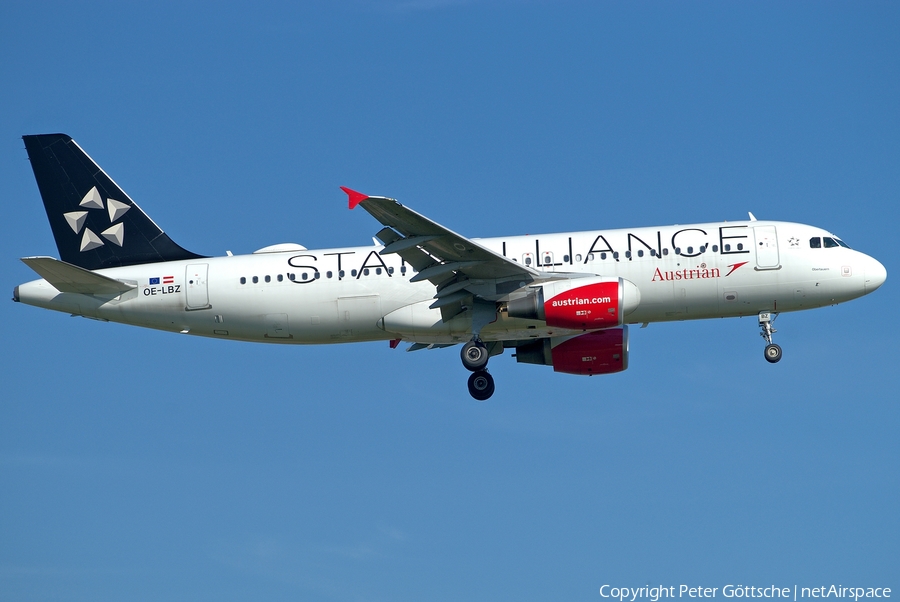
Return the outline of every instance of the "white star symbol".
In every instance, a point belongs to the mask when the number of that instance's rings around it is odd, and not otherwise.
[[[108,213],[111,226],[100,233],[102,237],[121,247],[124,242],[124,224],[117,224],[113,222],[122,217],[132,206],[108,197],[106,208]],[[88,209],[104,209],[103,199],[95,185],[83,198],[78,206]],[[86,221],[87,211],[73,211],[64,214],[65,219],[76,234],[80,233]],[[80,251],[84,252],[104,245],[103,240],[88,228],[85,228],[80,247]]]

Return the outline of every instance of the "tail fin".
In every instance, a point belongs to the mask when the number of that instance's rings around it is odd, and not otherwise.
[[[147,263],[200,258],[173,242],[77,144],[71,137],[63,134],[23,135],[28,154],[62,261],[90,270]]]

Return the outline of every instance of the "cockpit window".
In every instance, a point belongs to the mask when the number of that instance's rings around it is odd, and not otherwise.
[[[810,248],[822,248],[824,242],[824,248],[838,248],[836,247],[851,248],[841,240],[835,237],[812,237],[810,240]]]

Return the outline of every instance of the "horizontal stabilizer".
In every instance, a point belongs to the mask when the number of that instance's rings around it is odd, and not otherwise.
[[[63,293],[94,294],[111,294],[118,295],[134,289],[135,285],[128,284],[90,271],[50,257],[27,257],[20,259],[55,288]]]

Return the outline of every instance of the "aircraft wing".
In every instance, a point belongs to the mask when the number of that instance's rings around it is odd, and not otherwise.
[[[472,279],[493,279],[518,278],[530,281],[541,278],[540,272],[506,258],[402,205],[394,199],[382,197],[371,197],[343,188],[351,198],[351,208],[360,205],[386,227],[376,235],[386,245],[381,254],[397,253],[419,272],[411,281],[429,280],[438,286],[454,273],[460,273]]]
[[[375,235],[385,244],[382,254],[396,253],[418,272],[409,280],[414,281],[430,280],[437,288],[436,301],[431,307],[440,307],[445,320],[462,310],[460,303],[468,297],[475,296],[489,301],[498,299],[512,291],[534,281],[547,279],[547,275],[502,256],[470,239],[462,236],[389,198],[369,196],[341,187],[348,195],[350,209],[359,205],[386,227]]]

